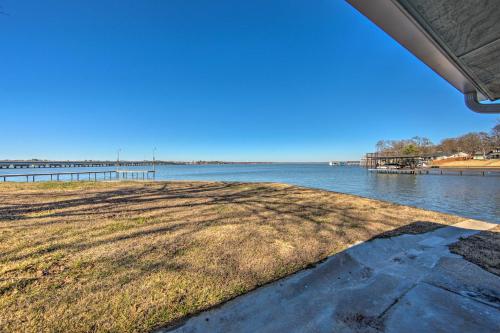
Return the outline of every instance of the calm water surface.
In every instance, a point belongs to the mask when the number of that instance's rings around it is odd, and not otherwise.
[[[332,167],[326,164],[259,164],[255,165],[191,165],[157,166],[157,180],[202,180],[256,182],[278,182],[353,194],[453,214],[500,223],[500,177],[496,176],[412,175],[398,175],[369,173],[366,169],[358,167]],[[0,174],[8,173],[49,172],[54,169],[2,169]],[[57,168],[58,172],[80,170],[114,170],[114,168],[73,168],[69,169]],[[138,167],[134,169],[144,169],[144,167]],[[125,167],[129,170],[134,167]]]

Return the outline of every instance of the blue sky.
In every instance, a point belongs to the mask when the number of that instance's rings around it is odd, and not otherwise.
[[[373,150],[377,140],[407,138],[415,135],[426,136],[435,141],[467,132],[489,130],[496,122],[497,117],[472,113],[464,105],[462,95],[345,2],[341,0],[293,0],[211,1],[207,0],[131,1],[0,0],[0,5],[8,15],[0,15],[0,101],[1,133],[0,158],[97,159],[114,159],[120,147],[124,159],[150,159],[153,146],[157,148],[158,158],[169,160],[310,161],[359,158],[364,152]]]

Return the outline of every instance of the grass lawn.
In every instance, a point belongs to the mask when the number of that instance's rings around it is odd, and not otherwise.
[[[459,217],[342,194],[278,184],[260,183],[178,182],[77,182],[71,183],[0,183],[0,331],[13,332],[109,332],[142,332],[166,325],[308,266],[359,241],[365,241],[391,230],[401,228],[406,232],[422,232],[440,225],[456,223],[465,220]]]

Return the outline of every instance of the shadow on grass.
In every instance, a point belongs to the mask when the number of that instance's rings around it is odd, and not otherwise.
[[[269,184],[223,183],[157,183],[152,186],[134,186],[130,188],[105,189],[96,192],[90,191],[81,193],[76,189],[71,198],[56,201],[36,202],[37,195],[30,193],[24,194],[20,193],[19,197],[26,196],[28,201],[5,205],[0,205],[0,229],[34,230],[52,225],[90,223],[93,216],[97,219],[127,219],[134,216],[148,216],[150,229],[142,230],[135,225],[130,225],[130,232],[123,234],[120,229],[114,234],[100,229],[97,222],[94,230],[90,231],[89,238],[106,235],[105,239],[72,243],[63,243],[10,259],[17,260],[34,255],[45,254],[66,248],[78,251],[101,245],[159,234],[180,231],[184,234],[194,233],[208,226],[230,224],[245,224],[247,219],[252,219],[252,223],[262,223],[280,232],[285,232],[290,223],[298,227],[302,225],[313,225],[318,232],[330,224],[335,227],[335,234],[349,244],[360,240],[352,235],[347,229],[356,229],[356,236],[363,233],[365,240],[375,237],[390,237],[403,233],[419,233],[429,231],[439,227],[439,223],[417,221],[402,225],[397,219],[398,213],[381,212],[386,219],[382,222],[371,214],[377,207],[353,205],[343,200],[325,203],[324,197],[335,193],[285,186],[275,187]],[[218,207],[236,204],[243,209],[237,213],[237,221],[221,214],[211,211],[211,207]],[[195,221],[180,221],[175,214],[179,212],[187,212],[191,215],[196,215]],[[383,224],[383,232],[374,234],[371,223]],[[278,217],[286,219],[286,223],[278,224],[269,222]],[[52,192],[48,196],[54,195],[60,198],[60,193]],[[353,196],[343,195],[351,199],[361,199]],[[382,203],[383,207],[398,205]],[[2,227],[1,221],[10,222]],[[25,223],[30,220],[37,220],[33,223]],[[69,195],[63,191],[63,198]],[[162,219],[155,223],[156,218]]]
[[[481,232],[473,236],[461,239],[450,246],[450,251],[454,253],[462,256],[467,260],[500,277],[500,224],[499,226],[491,230]]]
[[[68,190],[0,192],[0,217],[0,263],[5,268],[0,287],[5,294],[17,290],[22,295],[33,283],[45,285],[50,296],[80,283],[87,283],[89,290],[102,293],[112,289],[118,296],[126,286],[148,282],[150,277],[157,273],[173,274],[190,282],[193,286],[180,288],[171,304],[166,304],[169,316],[156,324],[162,325],[236,296],[313,264],[356,243],[379,237],[388,237],[405,232],[415,233],[429,231],[447,223],[458,222],[460,218],[348,195],[276,184],[170,182],[162,183],[109,184],[109,188],[97,188]],[[197,294],[205,289],[218,296]],[[191,309],[185,302],[198,305]],[[137,287],[130,287],[133,297]],[[185,297],[178,303],[175,297]]]
[[[442,227],[447,226],[442,224],[433,222],[423,221],[416,221],[409,224],[401,226],[391,230],[385,231],[379,234],[371,239],[382,238],[386,238],[395,237],[404,234],[419,234],[429,232]]]
[[[313,263],[300,267],[289,275],[281,276],[257,285],[245,292],[245,294],[256,291],[256,289],[279,282],[279,291],[286,290],[287,295],[303,295],[304,287],[317,288],[319,283],[325,287],[325,282],[317,282],[326,280],[334,286],[342,271],[349,274],[349,279],[355,279],[358,273],[362,280],[373,276],[373,268],[365,267],[359,271],[355,272],[355,268],[349,265],[352,260],[350,251],[354,248],[367,246],[370,241],[386,239],[403,235],[416,235],[431,232],[443,227],[447,227],[455,231],[468,231],[473,230],[427,221],[416,221],[392,230],[380,233],[365,241],[358,243],[352,247],[324,257]],[[486,270],[499,276],[500,262],[500,226],[492,231],[483,231],[476,235],[465,238],[456,243],[449,246],[451,251],[461,255],[467,260],[472,262]],[[338,309],[337,318],[355,331],[363,332],[368,331],[380,332],[384,330],[383,318],[370,316],[372,309],[368,309],[369,314],[363,313],[363,309],[358,309],[354,311],[348,307]],[[169,332],[181,327],[190,319],[199,315],[204,312],[218,309],[242,295],[236,295],[218,304],[202,309],[161,327],[152,332]],[[381,258],[388,257],[387,262],[395,259],[394,255],[401,253],[403,245],[399,244],[392,248],[388,245],[383,246],[385,253],[381,254]],[[247,304],[250,308],[255,307],[255,303],[264,308],[269,305],[259,303],[267,302],[269,298],[256,296],[250,299]],[[304,275],[299,279],[287,284],[286,280],[296,274],[301,274],[303,270],[318,269],[311,275]],[[488,299],[493,299],[498,303],[497,293],[494,289],[488,290],[484,289],[480,291],[482,296]],[[217,321],[220,317],[216,314],[210,312],[202,316]],[[253,319],[245,314],[238,318],[242,321],[248,322]],[[481,252],[472,257],[472,251],[463,249],[471,247]],[[319,265],[333,258],[335,263],[324,266]],[[234,313],[229,310],[225,318],[230,321]],[[293,302],[292,296],[282,296],[285,300]],[[380,312],[384,314],[396,303],[391,303],[388,308]],[[214,329],[226,326],[215,324]],[[337,292],[342,293],[342,286]],[[276,307],[276,302],[271,304]],[[199,327],[204,327],[203,322]],[[335,298],[334,292],[331,298]],[[352,297],[356,297],[354,292]]]

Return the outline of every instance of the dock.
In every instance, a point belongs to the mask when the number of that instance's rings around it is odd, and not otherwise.
[[[361,165],[361,161],[357,160],[349,160],[345,161],[330,161],[329,164],[331,166],[359,166]]]
[[[14,178],[20,179],[17,181],[34,182],[37,180],[64,181],[82,181],[86,180],[90,181],[107,180],[118,180],[122,179],[133,180],[154,180],[156,171],[154,170],[116,170],[112,171],[93,171],[61,172],[39,173],[11,174],[0,174],[0,178],[4,183],[10,179]]]
[[[435,159],[439,156],[436,154],[408,155],[391,155],[389,156],[381,155],[378,153],[367,153],[363,159],[361,165],[366,167],[374,169],[378,166],[390,164],[394,164],[402,166],[406,166],[412,168],[417,168],[422,162],[427,161],[427,162]]]
[[[428,168],[406,169],[386,169],[370,168],[369,171],[371,172],[383,174],[396,174],[419,175],[458,175],[462,176],[469,175],[492,176],[500,176],[500,169],[471,168]]]

